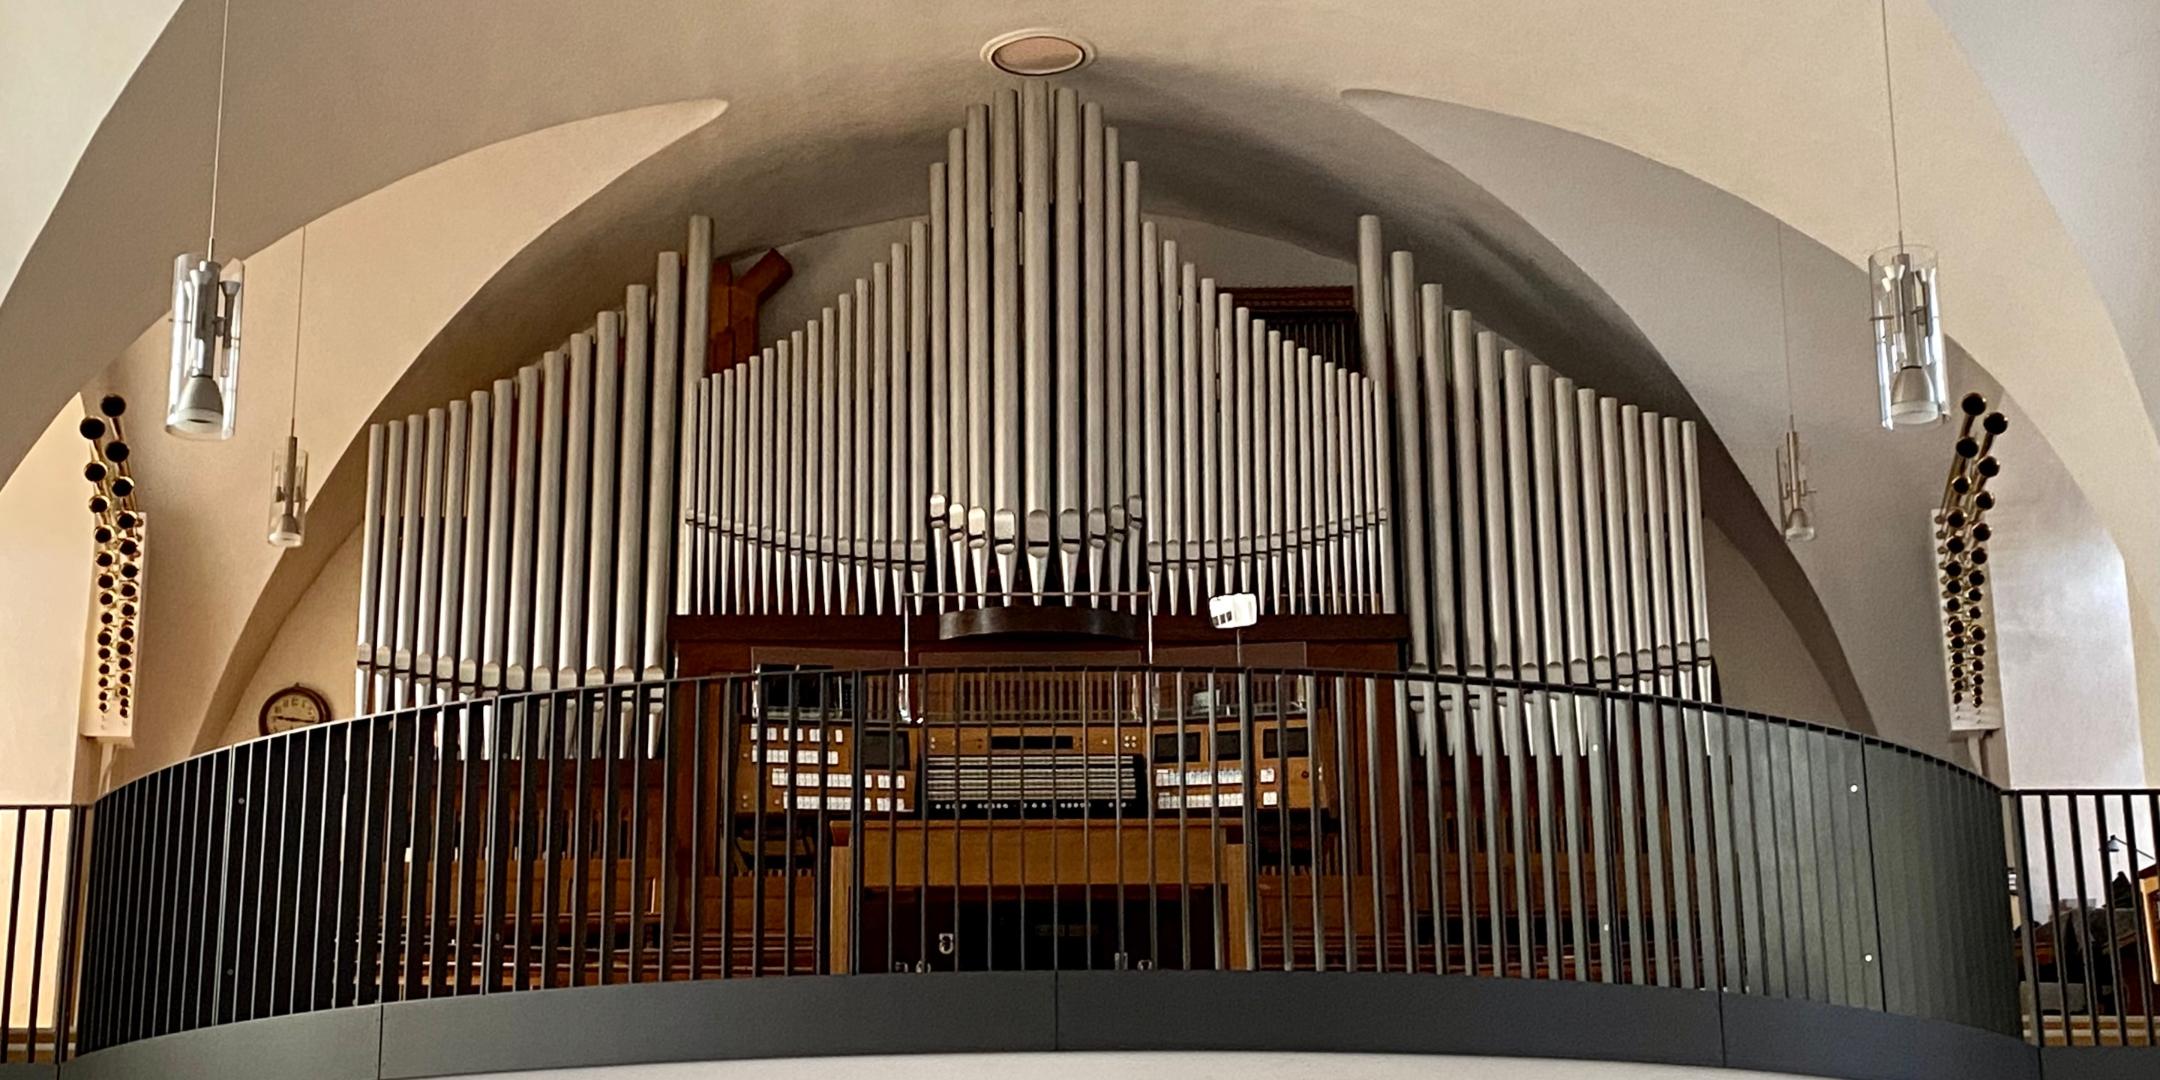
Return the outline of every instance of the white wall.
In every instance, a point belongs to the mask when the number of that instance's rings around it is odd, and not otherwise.
[[[0,573],[8,584],[8,607],[0,622],[0,804],[68,802],[73,796],[87,629],[93,603],[91,516],[86,505],[92,490],[81,474],[88,446],[77,430],[81,411],[73,404],[56,417],[0,492]]]
[[[101,122],[178,5],[178,0],[101,0],[86,4],[52,3],[42,0],[0,0],[0,102],[0,143],[9,166],[0,176],[0,297],[4,295]]]
[[[2122,556],[2073,482],[2020,412],[2010,409],[2011,428],[1995,446],[2004,471],[1989,484],[1998,501],[1990,513],[1989,582],[1997,643],[1991,652],[1999,667],[2009,784],[2030,788],[2142,786],[2147,778],[2140,730],[2138,670]]]
[[[259,736],[260,709],[271,693],[298,684],[321,693],[330,704],[333,717],[353,716],[355,696],[354,668],[361,537],[356,529],[342,541],[280,627],[248,682],[215,745],[227,745]],[[333,537],[317,536],[310,543],[337,543]]]
[[[488,1075],[535,1080],[829,1080],[836,1076],[873,1076],[891,1080],[1029,1080],[1036,1078],[1084,1080],[1304,1080],[1318,1076],[1351,1080],[1425,1080],[1448,1076],[1476,1077],[1480,1080],[1749,1080],[1786,1075],[1744,1070],[1647,1064],[1516,1058],[1407,1055],[1276,1053],[1000,1053],[785,1059],[674,1063]]]
[[[1752,566],[1719,528],[1706,523],[1703,546],[1709,597],[1710,630],[1724,702],[1735,707],[1773,715],[1849,727],[1832,691],[1788,618]]]
[[[223,731],[235,706],[215,704],[234,656],[249,644],[244,634],[280,559],[305,557],[271,548],[264,540],[270,462],[286,436],[296,352],[301,369],[297,414],[298,435],[312,454],[311,489],[318,492],[383,400],[449,320],[535,237],[651,155],[718,116],[724,103],[709,100],[669,103],[550,128],[487,147],[413,175],[328,214],[307,227],[305,349],[296,344],[300,236],[294,233],[246,257],[248,326],[236,436],[228,442],[185,442],[156,429],[157,410],[164,399],[169,331],[153,323],[107,371],[103,384],[126,395],[146,415],[131,463],[153,536],[144,603],[143,649],[133,750],[122,757],[116,781],[173,763],[194,750],[203,734]]]

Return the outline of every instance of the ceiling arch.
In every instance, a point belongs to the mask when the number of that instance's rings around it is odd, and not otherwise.
[[[620,181],[612,210],[579,210],[552,228],[573,254],[527,268],[544,289],[591,292],[639,273],[646,253],[674,242],[685,213],[711,211],[740,241],[768,243],[907,212],[920,144],[997,80],[973,58],[980,41],[1019,24],[1065,23],[1095,44],[1102,59],[1073,79],[1123,122],[1164,209],[1342,253],[1355,211],[1380,211],[1432,277],[1553,362],[1675,412],[1694,411],[1623,310],[1506,205],[1341,99],[1345,88],[1367,87],[1512,115],[1617,146],[1736,194],[1854,261],[1886,236],[1888,218],[1867,194],[1886,191],[1873,2],[1799,6],[1656,0],[1625,7],[1565,0],[1502,6],[1464,0],[1177,5],[1117,0],[1088,5],[930,3],[896,21],[863,4],[728,5],[672,0],[602,7],[561,0],[460,5],[383,0],[367,4],[239,5],[224,188],[229,246],[252,251],[335,206],[475,147],[569,120],[678,98],[726,98],[730,117],[658,154]],[[2106,310],[1986,91],[1924,0],[1898,0],[1893,6],[1912,231],[1951,253],[1954,331],[2026,406],[2109,525],[2141,584],[2160,583],[2160,513],[2129,479],[2160,470],[2160,453]],[[184,2],[100,126],[0,308],[0,361],[16,391],[0,402],[0,466],[10,467],[56,408],[159,313],[171,254],[195,244],[209,179],[173,165],[202,158],[208,135],[174,103],[211,99],[216,0]]]

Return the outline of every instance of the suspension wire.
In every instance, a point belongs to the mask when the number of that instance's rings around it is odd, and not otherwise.
[[[225,0],[222,17],[214,136],[208,235],[205,253],[205,261],[214,261],[214,248],[215,242],[225,100],[231,0]]]
[[[296,434],[297,399],[300,382],[300,369],[303,356],[303,338],[308,226],[303,225],[300,236],[298,280],[291,388],[291,403],[289,417],[289,437]]]
[[[1893,172],[1892,176],[1897,238],[1900,254],[1904,254],[1905,240],[1902,216],[1902,196],[1893,81],[1891,71],[1891,55],[1887,17],[1887,0],[1879,0],[1879,7],[1886,101],[1889,123],[1889,139]]]
[[[1789,430],[1796,429],[1794,395],[1790,349],[1789,303],[1787,291],[1787,280],[1784,238],[1786,228],[1781,221],[1775,221],[1776,243],[1780,296],[1781,322],[1781,338]]]

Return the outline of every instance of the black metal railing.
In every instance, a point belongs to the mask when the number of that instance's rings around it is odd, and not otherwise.
[[[1863,736],[1675,699],[1498,682],[1369,673],[1150,668],[811,671],[565,690],[436,705],[307,729],[212,752],[135,781],[100,800],[81,943],[80,1044],[84,1050],[210,1025],[349,1005],[609,983],[847,973],[1183,968],[1429,972],[1689,987],[1824,1001],[2018,1031],[2017,965],[2005,926],[2003,811],[1997,790],[1960,768]]]
[[[7,907],[0,909],[0,1064],[56,1061],[67,1055],[72,1027],[75,921],[84,838],[81,811],[66,805],[0,805],[0,887],[4,887]]]
[[[2017,948],[2022,976],[2021,1001],[2027,1039],[2047,1045],[2160,1046],[2160,888],[2155,825],[2160,822],[2160,789],[2012,792],[2005,797],[2012,822]]]

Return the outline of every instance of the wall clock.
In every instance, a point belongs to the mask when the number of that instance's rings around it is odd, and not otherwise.
[[[263,735],[277,734],[320,723],[330,718],[331,711],[327,700],[317,691],[297,684],[274,693],[265,701],[260,714],[260,729]]]

